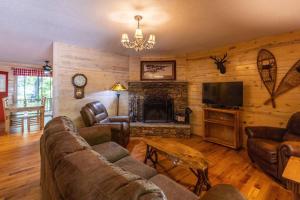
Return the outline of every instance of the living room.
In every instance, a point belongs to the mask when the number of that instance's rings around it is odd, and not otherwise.
[[[161,199],[165,200],[190,199],[240,200],[247,199],[299,199],[300,139],[300,52],[300,22],[298,14],[299,1],[289,0],[284,2],[267,0],[221,2],[217,1],[105,1],[46,1],[36,2],[32,0],[21,1],[1,1],[2,17],[0,30],[2,37],[0,52],[0,83],[2,106],[3,118],[0,128],[0,199]]]

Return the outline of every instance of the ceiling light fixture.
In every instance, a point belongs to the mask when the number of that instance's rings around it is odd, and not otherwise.
[[[148,41],[147,41],[144,39],[142,30],[140,27],[140,21],[142,20],[142,16],[138,15],[137,15],[133,18],[137,21],[138,25],[134,35],[134,41],[130,41],[128,36],[126,33],[122,34],[121,42],[124,47],[127,48],[132,48],[136,50],[138,52],[144,49],[151,49],[154,47],[155,43],[155,36],[154,34],[150,34]]]
[[[51,73],[53,69],[52,70],[52,66],[49,65],[49,61],[47,59],[45,62],[45,66],[44,64],[43,69],[45,74],[50,74]]]

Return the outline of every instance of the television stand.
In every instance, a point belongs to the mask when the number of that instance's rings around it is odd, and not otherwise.
[[[204,128],[204,140],[207,141],[219,144],[235,149],[239,149],[242,143],[242,139],[240,133],[240,111],[235,109],[208,108],[203,108],[204,112],[203,120]]]

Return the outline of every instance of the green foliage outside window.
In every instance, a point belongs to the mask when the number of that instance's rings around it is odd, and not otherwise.
[[[17,94],[17,103],[22,103],[25,101],[28,103],[34,103],[41,100],[42,97],[46,97],[48,101],[46,103],[46,109],[47,107],[51,107],[50,102],[52,98],[52,77],[48,77],[28,76],[17,76],[16,84]]]

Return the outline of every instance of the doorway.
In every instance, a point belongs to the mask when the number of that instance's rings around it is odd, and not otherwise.
[[[0,122],[4,122],[5,117],[4,114],[2,98],[7,97],[8,95],[8,72],[0,71]]]

